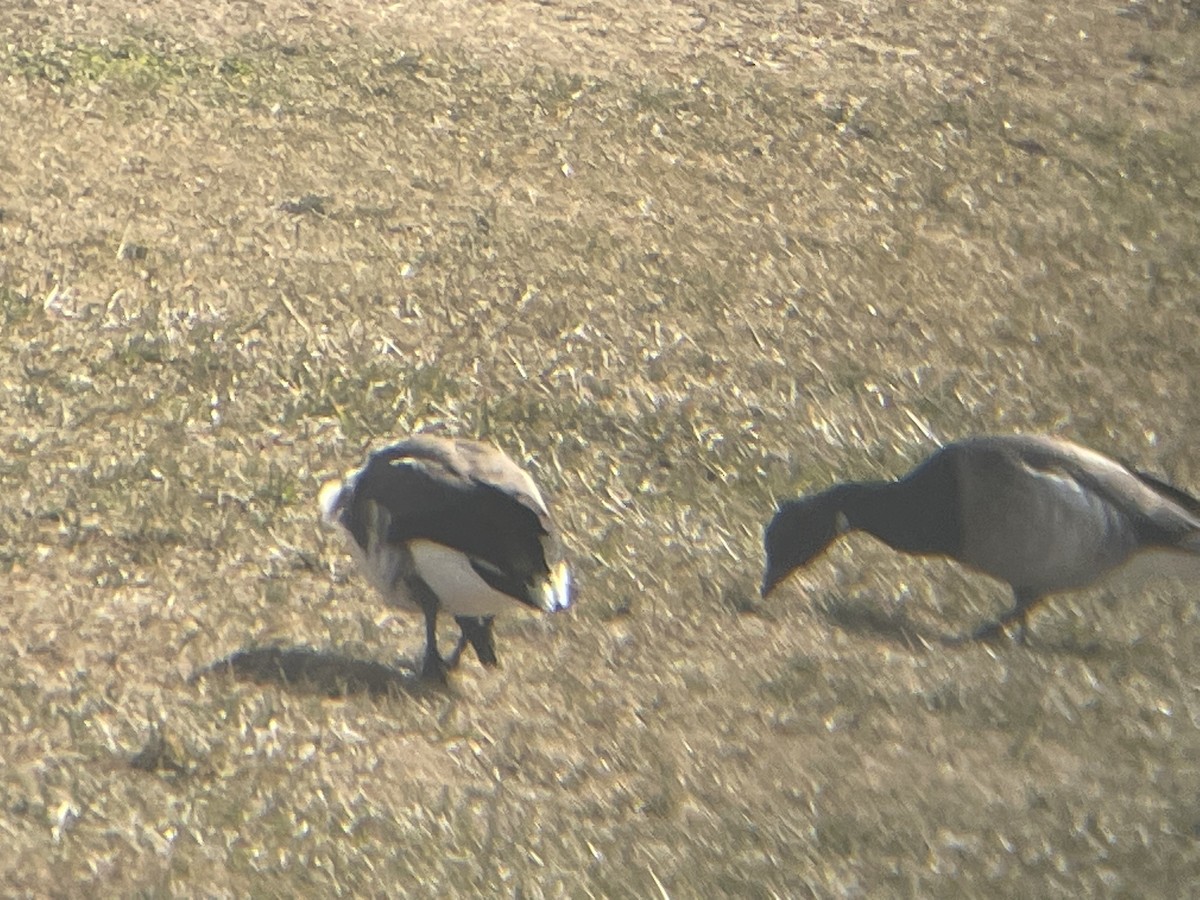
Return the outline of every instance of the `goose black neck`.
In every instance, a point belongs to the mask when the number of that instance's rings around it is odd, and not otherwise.
[[[834,488],[834,505],[845,517],[850,528],[866,531],[898,551],[916,554],[955,555],[961,546],[962,537],[956,487],[951,477],[941,477],[922,466],[906,477],[894,482],[850,482]],[[941,476],[950,476],[944,470]]]

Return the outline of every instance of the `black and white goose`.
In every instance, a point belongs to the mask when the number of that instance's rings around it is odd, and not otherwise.
[[[425,615],[426,641],[422,677],[441,679],[455,665],[468,642],[483,664],[496,664],[492,627],[495,614],[522,607],[550,612],[565,609],[570,603],[570,574],[547,505],[531,476],[497,448],[476,441],[431,435],[417,435],[371,454],[365,465],[344,481],[325,484],[318,495],[324,521],[347,532],[351,549],[367,577],[391,606]],[[453,615],[463,631],[453,655],[446,661],[437,653],[436,618],[441,609]]]
[[[944,556],[1010,584],[1016,603],[997,620],[973,633],[976,640],[994,637],[1016,622],[1018,641],[1024,638],[1027,614],[1049,594],[1086,586],[1145,550],[1167,550],[1200,556],[1200,500],[1172,486],[1077,444],[1050,436],[978,436],[945,445],[904,477],[892,482],[842,483],[816,494],[782,503],[765,532],[766,568],[762,589],[764,597],[791,573],[821,554],[841,533],[864,530],[900,552]]]

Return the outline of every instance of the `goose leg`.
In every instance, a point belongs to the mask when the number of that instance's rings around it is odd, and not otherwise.
[[[410,572],[405,580],[410,594],[420,606],[424,614],[426,630],[426,645],[420,673],[422,678],[445,683],[447,671],[456,667],[467,644],[473,647],[481,663],[487,666],[497,665],[493,629],[494,616],[474,617],[462,616],[454,617],[462,630],[454,650],[446,660],[441,657],[437,648],[436,622],[440,604],[437,596],[425,581]]]
[[[436,594],[419,578],[409,577],[407,583],[410,593],[420,606],[424,614],[426,640],[420,675],[424,679],[445,683],[447,665],[438,653],[436,628],[437,614],[440,605]]]
[[[480,662],[486,666],[497,666],[493,628],[494,616],[484,617],[456,617],[456,621],[459,625],[462,631],[455,654],[453,658],[455,663],[467,643],[473,647]]]
[[[994,640],[1003,635],[1012,624],[1016,623],[1017,627],[1013,639],[1016,644],[1025,644],[1027,629],[1027,616],[1030,609],[1041,598],[1034,594],[1014,588],[1015,605],[999,617],[996,621],[982,626],[973,633],[972,640],[979,641],[987,641]]]
[[[428,680],[442,682],[446,681],[446,673],[447,665],[437,652],[436,623],[437,612],[436,607],[425,607],[426,645],[421,670],[421,677]]]

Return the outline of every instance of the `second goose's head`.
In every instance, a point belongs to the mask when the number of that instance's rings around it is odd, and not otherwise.
[[[764,537],[766,564],[761,593],[764,598],[794,571],[822,553],[837,536],[847,530],[850,524],[838,507],[835,490],[821,493],[783,502],[766,528]]]

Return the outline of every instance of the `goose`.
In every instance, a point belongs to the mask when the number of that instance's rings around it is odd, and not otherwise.
[[[344,532],[351,550],[367,578],[390,606],[424,615],[426,640],[421,670],[422,678],[444,681],[446,671],[457,664],[465,646],[470,645],[483,665],[496,665],[493,617],[516,607],[552,612],[567,608],[571,601],[570,573],[544,498],[529,474],[496,447],[473,440],[421,433],[370,454],[364,466],[342,480],[325,483],[318,496],[323,522]],[[436,616],[443,610],[454,616],[462,632],[454,653],[446,660],[437,653]]]
[[[766,564],[762,588],[764,598],[795,570],[817,557],[842,533],[863,529],[901,553],[944,556],[1011,585],[1015,604],[996,621],[978,628],[971,639],[993,639],[1017,624],[1016,641],[1024,641],[1028,614],[1049,595],[1089,585],[1143,551],[1161,549],[1200,556],[1200,500],[1160,480],[1063,438],[1031,435],[985,435],[947,443],[903,477],[891,482],[841,483],[819,493],[783,502],[764,532]]]

